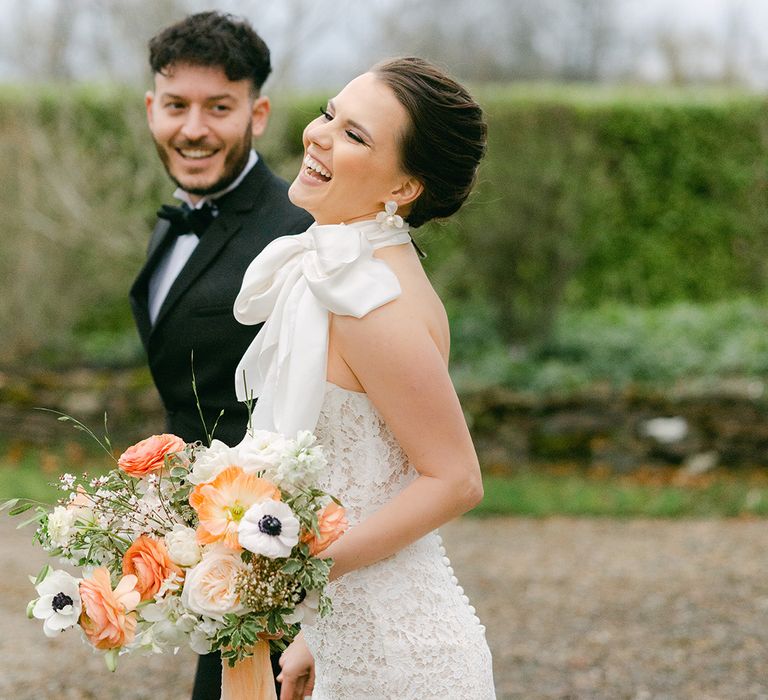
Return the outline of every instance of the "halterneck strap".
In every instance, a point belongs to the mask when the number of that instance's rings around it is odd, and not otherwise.
[[[402,291],[398,279],[386,263],[372,256],[378,248],[411,242],[407,227],[395,230],[372,220],[351,224],[313,225],[303,234],[278,238],[269,244],[248,268],[234,306],[235,319],[246,325],[265,323],[237,366],[235,382],[238,399],[259,398],[252,415],[252,427],[291,435],[300,430],[314,430],[324,398],[327,364],[329,313],[360,317],[398,297]]]

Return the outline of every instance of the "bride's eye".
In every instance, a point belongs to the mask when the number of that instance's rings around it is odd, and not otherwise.
[[[330,121],[334,118],[333,117],[330,113],[325,107],[321,107],[319,110],[322,117],[326,119],[326,121]]]
[[[348,130],[347,129],[346,133],[350,138],[359,143],[365,145],[366,143],[364,139],[356,133],[354,131]]]

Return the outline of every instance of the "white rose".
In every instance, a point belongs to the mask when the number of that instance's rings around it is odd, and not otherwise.
[[[191,483],[196,484],[211,482],[222,471],[229,466],[236,464],[236,453],[224,443],[218,440],[213,440],[210,447],[195,450],[195,457],[190,474],[188,478]]]
[[[57,546],[64,547],[68,545],[77,516],[76,511],[67,508],[63,506],[56,506],[53,511],[48,517],[48,532],[52,543]]]
[[[279,464],[286,446],[286,440],[281,434],[263,430],[258,430],[247,433],[242,442],[233,449],[237,452],[239,465],[247,472],[273,471]]]
[[[201,557],[201,550],[196,538],[196,534],[195,530],[180,524],[175,524],[172,531],[165,535],[165,545],[171,560],[179,566],[188,567],[193,566],[199,562]]]
[[[222,621],[225,614],[232,613],[237,614],[247,611],[241,602],[236,587],[236,579],[238,574],[246,568],[238,554],[222,546],[216,546],[207,549],[203,554],[201,561],[195,566],[187,571],[181,596],[182,604],[192,612]]]

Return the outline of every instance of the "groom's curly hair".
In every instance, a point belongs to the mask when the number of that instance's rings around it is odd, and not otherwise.
[[[230,81],[250,79],[254,93],[258,93],[271,71],[270,52],[266,44],[246,20],[232,15],[215,11],[209,11],[190,15],[183,20],[164,29],[149,41],[149,62],[153,73],[167,74],[168,70],[177,65],[189,65],[221,68]]]

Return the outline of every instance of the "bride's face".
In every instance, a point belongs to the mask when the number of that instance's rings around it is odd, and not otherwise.
[[[304,154],[301,170],[288,191],[292,202],[310,212],[319,224],[332,224],[372,218],[392,198],[402,204],[408,200],[414,183],[400,168],[399,140],[407,124],[408,115],[390,88],[368,72],[351,81],[303,131]]]

